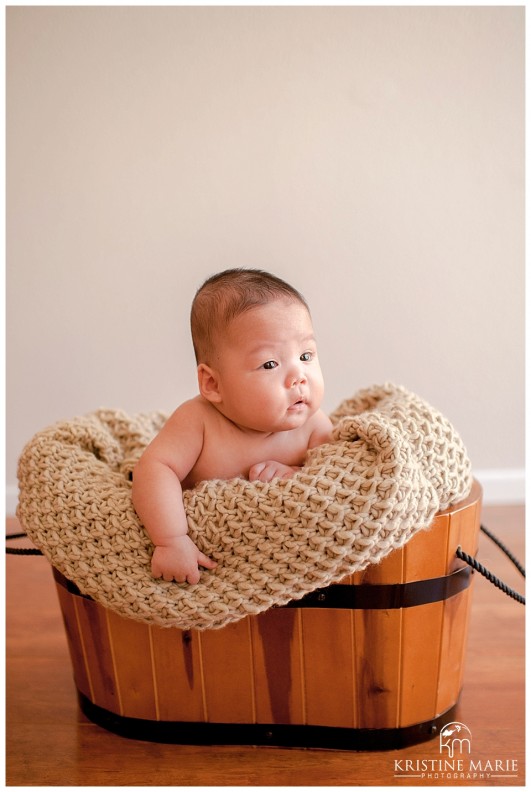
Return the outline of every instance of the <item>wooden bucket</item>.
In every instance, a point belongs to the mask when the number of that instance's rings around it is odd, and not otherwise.
[[[473,556],[477,552],[481,499],[481,487],[475,482],[469,499],[437,515],[431,529],[417,533],[405,547],[392,553],[380,563],[293,603],[242,620],[218,630],[198,631],[155,627],[127,619],[79,594],[75,586],[54,570],[81,708],[91,720],[123,736],[162,742],[205,744],[263,744],[364,750],[397,748],[431,738],[453,718],[462,685],[473,574],[455,555],[458,546]]]

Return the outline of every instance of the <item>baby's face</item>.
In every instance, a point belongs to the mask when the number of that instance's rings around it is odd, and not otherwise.
[[[217,406],[226,416],[240,427],[263,432],[275,432],[300,428],[318,409],[322,401],[324,386],[311,319],[305,307],[297,301],[279,299],[268,304],[251,309],[232,321],[220,341],[215,367],[220,377],[221,402]]]

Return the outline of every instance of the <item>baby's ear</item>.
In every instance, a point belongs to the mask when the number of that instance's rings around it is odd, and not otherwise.
[[[204,363],[198,365],[197,372],[199,388],[201,395],[209,401],[215,403],[221,402],[221,396],[219,388],[219,379],[217,373]]]

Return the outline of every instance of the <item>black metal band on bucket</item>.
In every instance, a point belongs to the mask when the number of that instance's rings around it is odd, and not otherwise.
[[[437,578],[394,584],[362,584],[358,585],[334,584],[307,594],[302,599],[293,601],[282,607],[291,608],[319,608],[381,610],[408,608],[445,600],[467,589],[471,581],[471,567],[463,567],[450,574]]]
[[[79,707],[90,720],[108,730],[123,737],[139,740],[172,744],[195,745],[265,745],[283,747],[317,748],[362,751],[396,750],[426,741],[437,735],[446,724],[454,720],[457,712],[457,703],[447,710],[431,719],[408,726],[392,728],[357,728],[288,724],[232,723],[158,721],[118,715],[92,703],[85,695],[78,691]]]
[[[290,608],[320,608],[382,610],[388,610],[413,607],[445,600],[467,589],[471,583],[472,568],[465,566],[450,574],[437,578],[394,584],[361,584],[357,585],[341,584],[334,584],[309,593],[299,600],[294,600],[281,607]],[[56,568],[52,568],[55,580],[72,594],[90,599],[87,595],[83,595],[75,584],[60,573]]]

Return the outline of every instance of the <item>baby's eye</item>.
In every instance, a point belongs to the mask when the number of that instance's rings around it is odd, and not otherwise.
[[[308,362],[312,360],[313,356],[314,355],[310,352],[305,352],[300,356],[300,360],[304,362]]]
[[[263,364],[263,368],[267,370],[269,370],[273,369],[277,367],[277,362],[273,360],[270,360]]]

